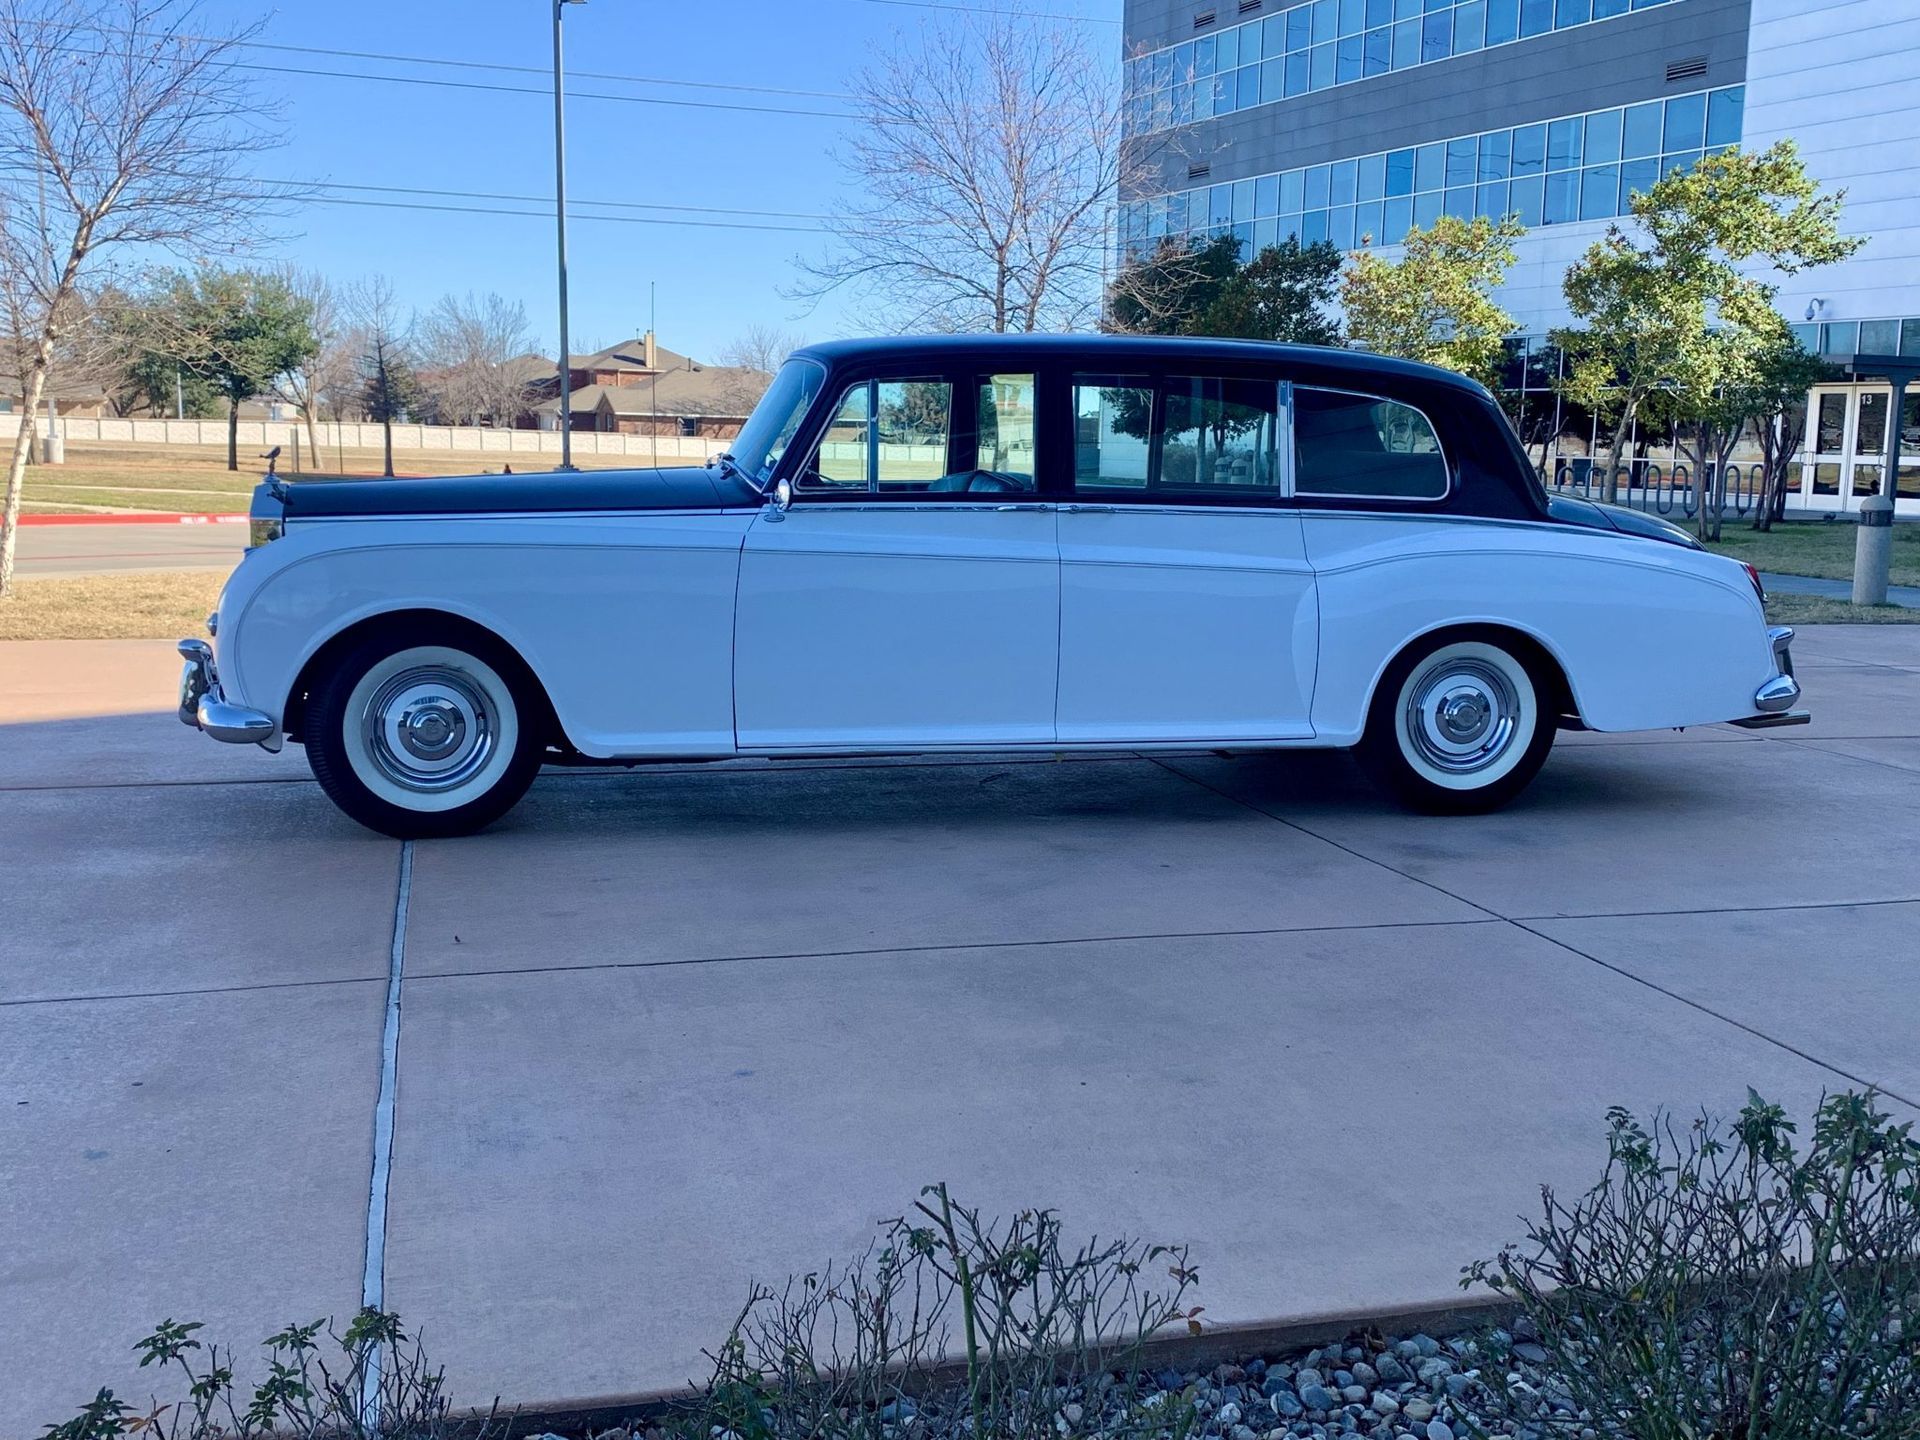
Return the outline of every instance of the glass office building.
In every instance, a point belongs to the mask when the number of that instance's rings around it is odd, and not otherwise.
[[[1842,225],[1874,239],[1848,263],[1779,280],[1781,307],[1808,345],[1832,353],[1920,354],[1920,4],[1896,7],[1865,27],[1840,0],[1125,0],[1123,57],[1131,182],[1115,221],[1120,253],[1140,256],[1167,240],[1236,236],[1247,254],[1287,238],[1386,247],[1441,215],[1516,215],[1529,227],[1502,298],[1522,330],[1509,347],[1507,385],[1521,433],[1548,476],[1576,474],[1595,448],[1592,417],[1573,412],[1551,389],[1559,359],[1543,336],[1568,318],[1558,284],[1566,268],[1664,171],[1726,146],[1761,148],[1790,135],[1820,183],[1849,192]],[[1868,380],[1839,382],[1810,396],[1800,504],[1845,511],[1876,483],[1891,424],[1901,423],[1915,471],[1899,488],[1920,509],[1920,409],[1896,422],[1886,412],[1887,387]],[[1670,478],[1677,459],[1671,437],[1649,432],[1634,447],[1640,464]]]

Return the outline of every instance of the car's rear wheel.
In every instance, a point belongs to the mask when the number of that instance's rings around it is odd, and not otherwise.
[[[524,794],[538,770],[544,749],[540,718],[543,713],[530,678],[512,656],[472,638],[411,625],[375,633],[347,649],[313,686],[307,710],[306,747],[314,777],[342,810],[365,826],[400,839],[470,834],[504,815]]]
[[[1551,748],[1557,719],[1543,699],[1553,693],[1541,666],[1511,641],[1478,637],[1445,639],[1412,649],[1394,662],[1378,687],[1361,747],[1363,757],[1379,782],[1412,808],[1434,814],[1482,813],[1505,805],[1535,777]]]

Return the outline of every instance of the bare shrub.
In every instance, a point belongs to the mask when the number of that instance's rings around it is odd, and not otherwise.
[[[1177,1395],[1155,1394],[1139,1372],[1146,1341],[1183,1321],[1197,1331],[1199,1310],[1186,1302],[1197,1277],[1184,1249],[1120,1238],[1070,1245],[1055,1211],[1030,1209],[996,1221],[952,1201],[943,1185],[928,1187],[910,1215],[889,1222],[875,1246],[852,1264],[795,1279],[778,1290],[756,1285],[726,1341],[712,1354],[713,1376],[679,1427],[689,1437],[728,1432],[742,1440],[799,1440],[800,1436],[879,1440],[911,1420],[916,1433],[1006,1437],[1184,1435],[1199,1428],[1193,1409]]]
[[[1811,1144],[1797,1151],[1785,1111],[1752,1093],[1731,1126],[1704,1117],[1684,1129],[1660,1114],[1646,1127],[1621,1108],[1609,1112],[1609,1162],[1599,1183],[1570,1205],[1544,1188],[1542,1216],[1529,1226],[1526,1242],[1470,1267],[1462,1284],[1481,1282],[1515,1299],[1539,1333],[1545,1371],[1564,1392],[1557,1408],[1530,1387],[1512,1387],[1501,1397],[1518,1422],[1549,1433],[1583,1429],[1646,1440],[1758,1440],[1762,1437],[1861,1437],[1908,1440],[1920,1435],[1920,1156],[1909,1124],[1894,1125],[1869,1093],[1828,1096],[1817,1109]]]

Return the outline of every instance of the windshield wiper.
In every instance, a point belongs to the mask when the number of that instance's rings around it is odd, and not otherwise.
[[[717,466],[731,473],[744,482],[757,489],[757,484],[736,460],[731,452],[720,452],[707,460],[708,466]]]

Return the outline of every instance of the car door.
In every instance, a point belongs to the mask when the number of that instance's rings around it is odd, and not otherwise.
[[[790,507],[757,516],[744,541],[735,622],[736,741],[743,750],[921,748],[1011,745],[1052,742],[1058,665],[1059,570],[1054,511],[1034,485],[1033,377],[948,374],[860,380],[846,387],[796,483]]]
[[[1243,741],[1307,738],[1317,655],[1316,592],[1298,514],[1286,501],[1282,388],[1271,379],[1170,375],[1162,377],[1082,374],[1072,377],[1070,399],[1074,432],[1072,495],[1060,506],[1061,652],[1057,728],[1060,741],[1077,743]]]

